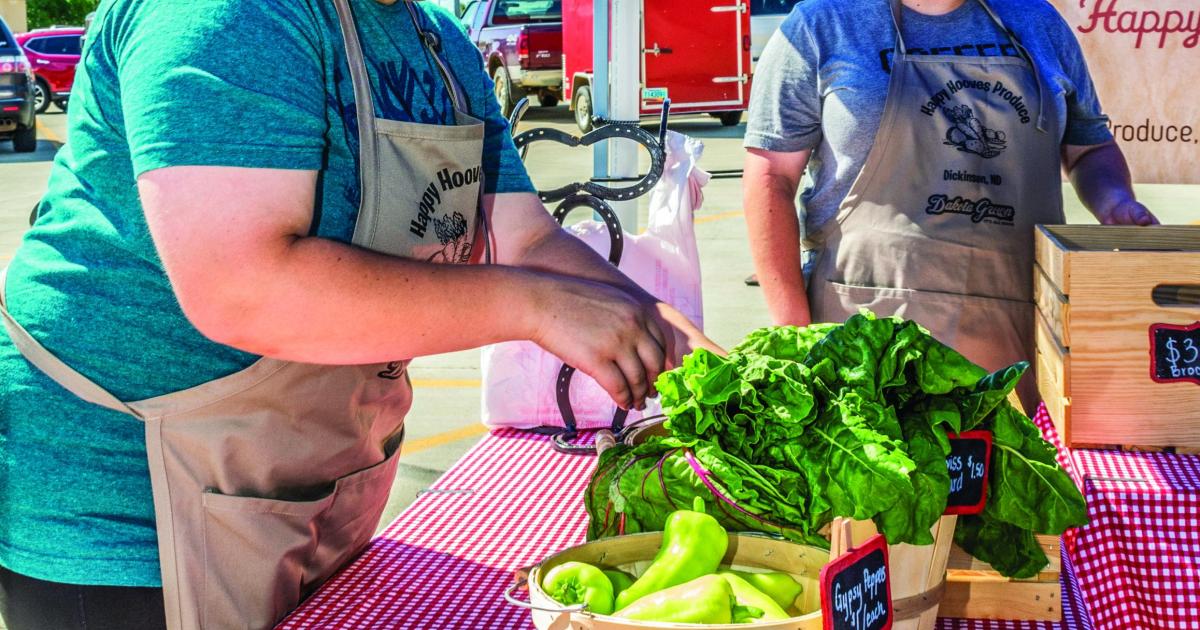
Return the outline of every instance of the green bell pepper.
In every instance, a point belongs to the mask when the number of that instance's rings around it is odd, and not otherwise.
[[[693,510],[680,510],[672,513],[666,520],[661,546],[652,563],[634,583],[619,594],[616,600],[616,609],[623,609],[641,598],[663,590],[716,572],[728,546],[728,534],[715,518],[703,512],[703,500],[696,496]]]
[[[736,601],[728,581],[718,575],[705,575],[682,584],[671,587],[640,598],[630,606],[617,610],[616,617],[643,621],[708,624],[727,624],[732,622]]]
[[[748,581],[731,572],[723,572],[718,575],[728,581],[738,606],[756,610],[752,615],[751,619],[770,620],[778,620],[787,619],[791,616],[772,598],[756,588]]]
[[[731,569],[727,571],[741,578],[760,591],[769,596],[781,607],[786,610],[794,606],[797,598],[803,591],[803,586],[792,575],[780,572],[754,573]]]
[[[613,588],[614,597],[618,596],[622,592],[635,582],[635,578],[626,572],[614,569],[602,569],[603,573],[609,578]]]
[[[584,604],[590,612],[606,615],[612,613],[614,609],[613,587],[609,579],[599,568],[582,562],[566,562],[551,569],[542,579],[542,588],[548,595],[561,604],[568,606],[579,604]]]

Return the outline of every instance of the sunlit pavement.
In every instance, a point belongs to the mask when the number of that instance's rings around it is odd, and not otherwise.
[[[475,351],[421,359],[411,368],[417,397],[408,421],[408,437],[397,480],[383,523],[388,522],[462,455],[485,432],[479,422],[479,353]],[[749,330],[769,323],[760,291],[743,285],[743,280],[752,270],[741,212],[740,179],[713,180],[705,190],[705,204],[697,215],[696,229],[701,254],[707,331],[718,343],[731,345]],[[54,108],[39,118],[41,128],[39,150],[31,154],[13,154],[10,143],[0,143],[0,265],[9,260],[27,226],[29,213],[44,190],[55,150],[67,138],[66,117]],[[535,183],[546,189],[589,177],[592,159],[588,149],[572,149],[543,143],[534,146],[526,160]],[[701,164],[709,170],[734,169],[741,167],[741,135],[745,127],[723,128],[714,118],[690,117],[674,120],[670,128],[703,139],[707,147]],[[1200,220],[1200,186],[1139,186],[1139,196],[1166,223],[1190,223]],[[548,110],[533,108],[520,129],[548,126],[578,133],[564,106]],[[1065,195],[1071,222],[1092,221],[1068,188]],[[642,225],[647,210],[642,202]]]

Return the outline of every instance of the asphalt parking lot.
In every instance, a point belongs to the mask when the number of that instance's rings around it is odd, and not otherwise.
[[[417,399],[408,421],[408,440],[384,523],[393,518],[480,438],[485,431],[479,420],[479,353],[475,351],[420,359],[411,367]],[[740,179],[713,180],[705,191],[705,204],[695,218],[701,256],[707,332],[720,344],[733,345],[749,330],[769,323],[760,291],[745,286],[742,279],[752,270],[742,217]],[[53,110],[40,118],[40,143],[37,153],[13,154],[10,143],[0,143],[0,266],[11,258],[27,225],[29,214],[44,190],[55,152],[68,138],[66,116]],[[702,166],[709,170],[740,169],[742,127],[723,128],[714,118],[688,117],[673,120],[671,129],[703,139],[706,145]],[[536,184],[545,188],[583,179],[590,175],[591,157],[589,149],[535,145],[526,161]],[[1139,196],[1166,223],[1192,223],[1200,219],[1200,186],[1138,186]],[[532,110],[521,127],[549,126],[577,134],[569,112],[564,107]],[[1065,194],[1070,222],[1094,222],[1075,199],[1068,186]],[[647,209],[642,201],[642,224]]]

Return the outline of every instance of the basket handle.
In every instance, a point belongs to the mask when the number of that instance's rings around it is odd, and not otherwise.
[[[917,618],[930,609],[939,606],[944,596],[946,582],[942,581],[935,586],[921,593],[905,598],[893,601],[893,618],[897,621]]]
[[[854,546],[853,535],[850,518],[838,517],[832,522],[831,533],[830,563],[838,559]]]
[[[543,612],[558,613],[562,615],[568,615],[578,612],[586,612],[586,605],[580,604],[571,606],[554,608],[539,606],[530,602],[526,602],[516,598],[516,592],[528,586],[528,577],[519,575],[518,579],[506,589],[503,595],[506,602],[515,606],[531,610]]]

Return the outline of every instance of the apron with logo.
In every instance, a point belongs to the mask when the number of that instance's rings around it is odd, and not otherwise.
[[[1062,134],[1057,117],[1043,115],[1048,104],[1038,72],[1027,51],[984,0],[978,0],[1018,52],[1020,57],[916,56],[907,54],[901,31],[901,4],[891,1],[897,37],[896,53],[880,128],[862,170],[840,208],[837,217],[805,242],[821,251],[808,290],[813,321],[842,321],[865,307],[882,316],[897,315],[919,322],[941,340],[983,367],[994,370],[1033,356],[1034,309],[1032,301],[1034,225],[1064,222],[1060,176],[1060,143]],[[1033,377],[1024,378],[1020,392],[1027,406],[1036,396]]]
[[[170,629],[270,627],[367,545],[378,523],[393,482],[412,392],[404,362],[346,367],[317,366],[264,358],[242,371],[183,391],[137,402],[123,402],[58,359],[37,342],[7,313],[0,280],[0,311],[13,342],[33,365],[82,399],[133,416],[144,423],[156,519],[167,622]],[[356,245],[395,256],[458,263],[470,260],[482,221],[480,172],[484,123],[467,115],[462,91],[438,56],[436,35],[423,32],[411,5],[410,15],[452,97],[458,125],[440,126],[376,119],[363,55],[348,0],[336,0],[358,110],[362,198],[353,239]]]

